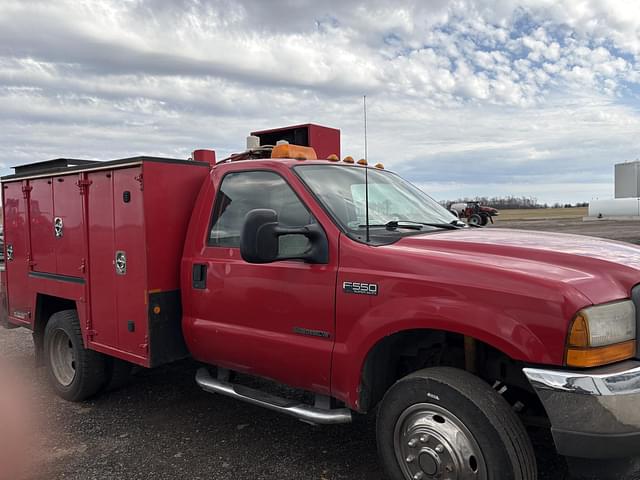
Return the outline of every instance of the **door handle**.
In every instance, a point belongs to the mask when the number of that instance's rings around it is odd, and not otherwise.
[[[193,264],[192,271],[192,287],[195,289],[206,289],[207,264]]]

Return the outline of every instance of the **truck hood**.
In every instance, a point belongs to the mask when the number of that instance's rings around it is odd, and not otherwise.
[[[629,297],[632,287],[640,281],[640,246],[586,236],[518,230],[488,228],[484,229],[463,229],[454,231],[411,236],[406,237],[390,246],[399,253],[403,251],[438,256],[447,255],[457,268],[478,268],[506,270],[512,275],[517,274],[534,277],[539,281],[558,282],[571,285],[595,304]]]

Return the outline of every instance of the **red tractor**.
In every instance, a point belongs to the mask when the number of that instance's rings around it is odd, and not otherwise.
[[[454,203],[450,205],[449,210],[460,219],[464,219],[468,224],[478,226],[486,226],[489,222],[493,223],[493,216],[499,215],[498,210],[492,207],[482,205],[477,201],[470,201],[468,202]]]

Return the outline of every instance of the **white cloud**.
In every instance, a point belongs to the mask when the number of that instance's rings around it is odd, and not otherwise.
[[[4,165],[61,156],[111,158],[141,153],[186,157],[194,147],[215,147],[223,154],[241,149],[244,136],[252,129],[311,121],[342,128],[345,152],[362,151],[361,94],[369,95],[370,154],[413,179],[449,195],[456,191],[473,196],[490,187],[495,194],[527,192],[549,201],[569,195],[584,201],[609,181],[614,163],[639,156],[640,3],[623,1],[489,0],[371,2],[224,0],[217,1],[161,0],[27,2],[5,0],[0,6],[0,159]],[[458,190],[438,190],[439,185],[457,185]]]

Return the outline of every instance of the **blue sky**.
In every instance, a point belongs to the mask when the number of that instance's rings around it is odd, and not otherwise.
[[[107,159],[143,154],[187,157],[193,148],[212,147],[221,155],[242,149],[248,131],[309,121],[341,128],[344,154],[363,155],[361,96],[368,95],[369,159],[385,163],[439,199],[481,195],[530,195],[544,202],[573,202],[613,196],[613,164],[640,158],[640,2],[592,0],[367,1],[202,1],[183,0],[25,1],[3,0],[0,4],[0,165],[3,174],[12,165],[62,156]]]

